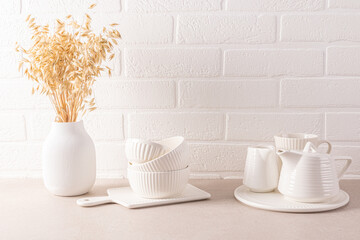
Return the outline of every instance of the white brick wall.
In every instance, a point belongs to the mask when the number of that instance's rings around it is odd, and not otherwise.
[[[323,8],[325,4],[325,0],[309,0],[311,1],[303,0],[228,0],[226,2],[227,10],[234,11],[312,11],[324,9]]]
[[[360,79],[284,79],[281,83],[281,105],[284,107],[326,107],[330,108],[335,107],[360,107]]]
[[[0,114],[0,141],[3,142],[18,141],[22,141],[26,140],[25,125],[25,120],[23,115],[14,113],[10,113],[12,114]]]
[[[342,141],[353,141],[355,142],[360,141],[360,113],[328,113],[326,116],[326,123],[327,137],[329,140]]]
[[[229,113],[227,116],[227,134],[226,139],[236,141],[238,140],[243,141],[273,141],[273,136],[280,133],[293,132],[304,132],[313,133],[322,136],[322,123],[324,119],[321,114],[315,113],[250,113]]]
[[[129,115],[128,120],[128,136],[134,138],[148,138],[159,139],[176,135],[181,135],[190,140],[219,140],[224,139],[224,131],[225,119],[223,114],[215,113],[192,113],[188,112],[168,113],[157,113],[153,112],[151,113],[134,113]]]
[[[121,9],[121,4],[120,0],[83,0],[79,1],[69,0],[22,0],[22,11],[27,14],[32,13],[40,14],[49,13],[60,13],[64,12],[68,13],[73,12],[79,12],[84,11],[93,3],[97,3],[97,9],[102,12],[119,12]]]
[[[297,49],[295,50],[280,50],[259,49],[255,50],[229,50],[225,52],[224,75],[227,76],[246,76],[257,77],[268,76],[268,77],[285,75],[290,76],[321,76],[323,73],[323,52],[318,50]]]
[[[0,15],[5,15],[20,14],[20,9],[21,9],[20,5],[20,1],[1,1],[0,4]]]
[[[276,35],[276,20],[275,16],[259,15],[261,16],[253,15],[236,15],[238,14],[230,15],[196,15],[179,15],[177,23],[177,43],[204,43],[202,44],[211,43],[271,43],[275,41]]]
[[[224,81],[214,80],[202,81],[191,80],[187,81],[179,81],[179,95],[180,107],[189,108],[251,108],[255,108],[264,107],[262,108],[275,107],[278,105],[278,82],[270,80],[228,80]]]
[[[327,50],[327,75],[348,76],[356,76],[360,75],[360,47],[355,47],[329,47]]]
[[[151,49],[148,48],[144,49],[125,49],[125,76],[139,78],[148,77],[157,77],[161,78],[168,77],[214,77],[220,75],[221,53],[219,49],[198,48],[200,49],[181,48],[179,49],[167,48],[159,49],[161,48]]]
[[[116,48],[116,57],[110,64],[114,69],[114,76],[110,79],[105,75],[96,81],[95,92],[98,109],[85,117],[85,127],[96,143],[98,177],[121,177],[127,169],[123,143],[130,137],[158,139],[176,135],[184,135],[189,142],[193,175],[204,177],[237,176],[242,174],[247,146],[262,143],[271,143],[273,135],[282,132],[308,132],[315,133],[332,142],[336,155],[350,155],[355,159],[348,175],[360,177],[360,12],[360,0],[189,0],[185,1],[171,0],[13,0],[0,2],[0,177],[41,176],[41,145],[50,129],[55,115],[46,97],[30,95],[32,83],[24,78],[17,70],[17,61],[21,57],[14,52],[15,41],[29,45],[30,33],[23,21],[30,12],[43,23],[71,14],[78,18],[85,12],[90,4],[95,2],[99,5],[91,11],[95,29],[99,29],[105,24],[119,22],[119,29],[123,37],[121,44]]]
[[[147,1],[139,0],[122,0],[125,1],[125,7],[128,12],[163,12],[165,13],[177,11],[183,12],[184,11],[212,11],[221,10],[221,0],[189,0],[185,1],[171,0],[145,0]]]
[[[99,81],[96,86],[95,93],[97,100],[97,106],[104,108],[146,108],[150,109],[159,108],[173,108],[175,105],[175,83],[172,81],[139,81],[133,80],[131,81]]]
[[[339,14],[321,14],[311,15],[307,14],[299,15],[286,15],[281,17],[281,41],[306,42],[306,41],[317,42],[323,42],[321,41],[329,42],[346,40],[347,41],[360,41],[360,30],[357,26],[360,21],[360,14]]]
[[[360,8],[360,2],[357,0],[328,0],[330,9],[331,8],[341,8],[353,8],[355,9]]]

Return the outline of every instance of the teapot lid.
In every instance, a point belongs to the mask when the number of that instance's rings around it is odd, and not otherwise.
[[[307,142],[302,152],[298,152],[298,153],[303,154],[308,154],[314,157],[327,157],[330,155],[326,153],[319,152],[316,146],[311,142]]]
[[[317,147],[311,142],[307,142],[303,150],[289,150],[279,149],[277,150],[277,154],[279,155],[283,153],[288,152],[300,155],[305,155],[313,157],[329,157],[329,154],[327,153],[323,153],[318,151]]]
[[[307,142],[303,150],[303,152],[313,153],[317,153],[318,152],[316,146],[311,142]]]

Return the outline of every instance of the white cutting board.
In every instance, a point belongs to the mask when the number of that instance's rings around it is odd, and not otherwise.
[[[130,187],[112,188],[107,190],[109,196],[98,197],[94,197],[82,198],[77,200],[77,204],[84,207],[96,206],[101,204],[112,203],[116,203],[128,208],[139,208],[155,206],[186,202],[202,200],[210,198],[211,196],[210,194],[192,185],[188,184],[182,194],[172,198],[156,199],[149,199],[143,198],[134,193]]]

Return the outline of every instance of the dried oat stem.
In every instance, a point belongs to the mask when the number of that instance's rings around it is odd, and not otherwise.
[[[103,67],[103,62],[114,58],[113,44],[117,44],[117,42],[121,37],[120,33],[115,29],[116,23],[104,28],[101,33],[95,34],[91,28],[91,18],[87,13],[84,24],[79,24],[69,15],[65,21],[57,20],[55,32],[49,32],[49,25],[37,25],[34,18],[29,15],[26,21],[33,33],[32,38],[33,44],[29,49],[25,49],[17,44],[16,50],[23,53],[24,57],[19,64],[19,69],[24,68],[24,73],[27,78],[35,82],[32,93],[37,92],[48,96],[56,112],[56,122],[72,122],[76,121],[86,113],[96,109],[92,89],[96,77],[100,76],[101,72],[107,71],[111,77],[111,70],[108,66]],[[94,4],[89,7],[93,8]]]

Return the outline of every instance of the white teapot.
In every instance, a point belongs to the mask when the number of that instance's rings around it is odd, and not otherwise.
[[[283,163],[281,171],[278,189],[284,196],[293,200],[301,202],[322,202],[337,195],[339,191],[339,179],[341,178],[352,162],[352,158],[347,156],[338,156],[334,157],[328,154],[319,153],[314,145],[310,142],[308,142],[303,151],[283,150],[279,149],[277,153],[280,157]],[[340,160],[346,161],[345,165],[339,173],[337,173],[335,163],[335,161]]]

